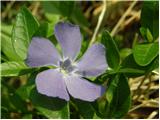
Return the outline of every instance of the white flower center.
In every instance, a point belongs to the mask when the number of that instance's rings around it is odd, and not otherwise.
[[[73,64],[71,60],[69,59],[65,59],[67,60],[61,61],[59,62],[60,72],[64,74],[65,75],[67,75],[74,72],[76,68]]]

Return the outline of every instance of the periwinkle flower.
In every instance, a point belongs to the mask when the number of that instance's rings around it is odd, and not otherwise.
[[[39,93],[52,97],[58,97],[67,101],[70,99],[69,94],[73,97],[79,99],[86,101],[93,101],[95,100],[103,94],[105,90],[103,86],[92,83],[84,79],[84,77],[95,77],[101,74],[106,70],[107,66],[106,60],[105,57],[105,49],[103,45],[101,44],[95,44],[91,46],[80,60],[76,60],[77,56],[80,51],[81,45],[81,35],[79,27],[75,25],[73,25],[69,23],[59,22],[55,27],[55,34],[56,38],[60,44],[62,49],[62,58],[61,56],[58,52],[53,44],[48,40],[44,38],[38,37],[33,37],[31,43],[29,47],[27,59],[26,61],[27,65],[32,67],[52,65],[56,67],[55,69],[50,69],[39,73],[36,77],[36,86]]]

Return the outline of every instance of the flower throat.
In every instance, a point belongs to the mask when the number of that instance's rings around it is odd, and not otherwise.
[[[65,59],[67,60],[61,61],[59,63],[60,67],[60,71],[65,74],[68,74],[74,71],[75,70],[75,66],[73,65],[72,64],[71,60],[69,59]]]

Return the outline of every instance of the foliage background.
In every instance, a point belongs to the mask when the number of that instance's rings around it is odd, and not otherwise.
[[[158,108],[159,75],[158,70],[159,67],[158,62],[158,48],[157,44],[159,36],[158,28],[159,24],[158,1],[151,2],[137,1],[138,2],[128,1],[124,2],[118,1],[106,1],[106,3],[99,1],[82,1],[76,2],[72,1],[58,2],[29,1],[23,2],[17,1],[1,1],[1,57],[2,67],[1,76],[2,74],[1,83],[1,117],[6,118],[84,118],[158,118],[159,113]],[[34,77],[38,72],[48,68],[28,69],[16,56],[11,41],[14,37],[18,36],[21,37],[23,30],[14,31],[13,25],[16,28],[20,22],[16,17],[18,13],[19,13],[28,17],[23,19],[33,19],[23,6],[25,6],[35,17],[41,26],[39,28],[34,21],[30,21],[30,25],[26,25],[30,30],[30,37],[32,36],[34,31],[37,30],[34,34],[49,38],[53,43],[57,43],[53,34],[53,27],[59,20],[69,21],[80,26],[83,35],[82,54],[87,48],[89,43],[92,39],[99,20],[99,16],[104,8],[103,4],[106,4],[106,8],[104,16],[97,34],[95,40],[104,43],[108,49],[107,61],[113,70],[109,70],[103,75],[92,81],[101,84],[107,84],[108,88],[106,95],[96,102],[90,103],[74,99],[67,104],[60,100],[45,97],[37,93],[34,84]],[[115,91],[119,91],[122,96],[131,93],[131,107],[130,104],[130,100],[128,100],[126,105],[122,105],[114,106],[114,101],[117,97]],[[25,50],[24,44],[13,44],[17,47],[16,49],[21,59],[25,58],[24,53],[19,52],[18,48],[21,48]],[[140,56],[149,50],[149,56]],[[142,46],[137,46],[141,43],[145,43],[148,47]],[[119,69],[119,64],[124,69]],[[110,32],[103,32],[104,29]],[[129,88],[125,85],[129,83]],[[116,109],[112,112],[112,107]],[[141,60],[144,57],[146,61]],[[127,90],[131,89],[127,94]],[[115,83],[117,86],[113,87]],[[33,28],[32,23],[35,25]],[[11,64],[7,62],[13,62]],[[118,102],[122,103],[120,100]]]

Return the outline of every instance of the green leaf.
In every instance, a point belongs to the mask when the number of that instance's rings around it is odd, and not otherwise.
[[[29,97],[31,90],[36,86],[34,85],[26,85],[19,87],[16,91],[16,93],[24,100],[30,99],[29,98]]]
[[[6,106],[8,108],[10,109],[8,110],[22,112],[22,113],[26,113],[27,111],[27,106],[25,102],[25,100],[24,102],[18,94],[17,95],[14,89],[12,88],[13,87],[8,85],[4,82],[2,82],[2,99],[3,97],[2,102],[3,103],[2,106]]]
[[[53,26],[55,25],[47,22],[43,22],[45,23],[40,24],[38,31],[33,35],[35,36],[39,36],[47,38],[51,36],[52,34],[53,36]]]
[[[45,2],[47,1],[43,2],[42,3],[43,7],[45,11],[46,12],[52,14],[59,14],[63,16],[63,17],[67,17],[70,20],[76,22],[74,23],[81,25],[79,26],[88,27],[89,25],[89,23],[83,14],[82,9],[81,11],[80,6],[79,6],[74,2],[76,1],[62,1],[64,2],[56,1],[53,2],[49,1]]]
[[[26,114],[24,115],[23,115],[22,119],[32,119],[32,114]]]
[[[109,82],[108,88],[106,93],[106,97],[108,102],[109,102],[110,104],[113,99],[114,93],[117,87],[118,82],[119,78],[119,77],[118,73],[115,77],[114,75],[114,79],[113,77],[110,83]]]
[[[13,26],[11,25],[6,24],[2,23],[1,24],[1,29],[0,27],[1,31],[1,32],[10,37],[11,35],[12,30]]]
[[[133,49],[133,54],[134,58],[137,63],[138,64],[142,66],[145,66],[152,62],[153,59],[158,55],[159,51],[159,47],[158,43],[152,43],[148,44],[142,44],[136,45]]]
[[[10,114],[8,110],[8,108],[4,107],[1,103],[1,119],[9,119],[8,113],[9,114]],[[1,100],[2,100],[2,99],[1,98]]]
[[[25,101],[30,98],[30,94],[33,88],[35,88],[35,79],[39,71],[34,71],[36,72],[31,73],[28,79],[26,84],[22,86],[20,86],[17,90],[16,88],[16,93]]]
[[[74,1],[62,1],[64,2],[56,1],[46,1],[42,2],[43,7],[46,12],[54,14],[60,14],[64,16],[69,17],[73,11],[74,5]]]
[[[143,38],[146,39],[147,39],[146,36],[146,28],[142,27],[140,28],[140,32]]]
[[[114,69],[115,70],[117,70],[119,67],[120,61],[120,57],[118,49],[114,41],[110,35],[108,31],[104,31],[102,35],[102,41],[101,39],[102,44],[106,47],[106,54],[107,62],[109,66],[110,67]]]
[[[131,101],[130,95],[130,91],[128,83],[128,79],[122,74],[121,75],[117,77],[115,75],[115,77],[111,82],[108,88],[109,89],[113,88],[112,89],[112,90],[106,92],[110,92],[111,95],[112,93],[112,99],[108,99],[111,101],[108,101],[109,103],[107,107],[107,109],[108,109],[106,114],[107,116],[105,117],[114,118],[120,118],[124,116],[128,111],[130,107]],[[110,87],[111,86],[113,87]]]
[[[6,111],[5,112],[13,111],[16,110],[16,107],[14,106],[12,102],[9,98],[10,98],[10,94],[9,96],[10,92],[7,86],[5,86],[2,82],[1,87],[1,110],[2,108]]]
[[[120,56],[123,61],[124,59],[124,58],[128,56],[128,55],[132,53],[132,49],[130,48],[124,48],[120,50]]]
[[[34,89],[31,91],[30,98],[33,104],[36,108],[39,111],[48,118],[52,119],[56,119],[54,118],[59,119],[57,118],[61,119],[60,118],[66,119],[69,118],[69,104],[65,101],[61,99],[50,97],[48,97],[44,95],[38,93],[36,89]]]
[[[148,42],[153,42],[153,37],[149,29],[147,28],[141,27],[140,29],[141,35],[142,35],[144,39],[148,40]]]
[[[116,110],[113,115],[113,118],[123,118],[121,117],[125,116],[125,113],[126,115],[129,110],[131,105],[131,97],[129,94],[128,97],[125,98],[123,103],[119,102],[121,103],[118,103]],[[120,99],[120,94],[119,97]]]
[[[147,31],[146,35],[149,42],[152,42],[153,41],[153,37],[149,29],[147,29],[146,33]]]
[[[90,102],[83,101],[79,100],[74,100],[75,103],[77,107],[79,112],[83,119],[92,119],[97,116],[96,115],[96,114],[94,109]]]
[[[37,30],[38,28],[38,23],[34,17],[32,15],[27,9],[28,8],[23,7],[22,8],[19,13],[18,13],[16,18],[16,22],[13,28],[12,33],[12,40],[14,48],[19,57],[23,60],[26,59],[28,48],[29,45],[33,35]]]
[[[77,24],[79,24],[82,28],[82,26],[85,27],[89,27],[89,23],[85,17],[82,11],[78,5],[76,4],[75,4],[73,12],[74,11],[73,13],[72,11],[71,20],[72,20]]]
[[[141,23],[142,27],[149,28],[149,29],[151,32],[153,36],[154,40],[158,38],[159,34],[159,2],[157,1],[144,1],[143,4],[141,15]]]
[[[80,53],[79,54],[76,59],[78,60],[79,59],[83,56],[87,49],[89,44],[89,41],[87,40],[83,40],[81,47]]]
[[[147,74],[152,71],[158,68],[159,68],[159,56],[157,56],[150,64],[145,67],[147,67],[146,72]]]
[[[144,74],[145,72],[146,71],[142,70],[131,68],[122,68],[117,72],[122,73],[129,73],[133,74],[131,73],[136,74]]]
[[[113,104],[113,110],[115,107],[114,113],[113,111],[113,116],[111,117],[116,118],[120,118],[124,116],[128,111],[130,107],[131,102],[130,89],[128,83],[128,79],[123,75],[121,75],[119,81],[117,90],[117,94],[114,96],[114,100],[112,106]]]
[[[27,108],[27,103],[26,105],[25,101],[22,100],[20,96],[15,93],[10,93],[10,97],[9,98],[12,103],[16,108],[16,110],[19,110],[23,112],[21,113],[26,113],[28,111]]]
[[[8,59],[4,54],[3,56],[3,52],[2,51],[1,58],[1,62],[4,63],[2,62],[7,62],[8,60]]]
[[[50,13],[46,12],[45,15],[45,16],[47,19],[49,23],[51,23],[56,24],[60,19],[60,15]],[[53,30],[53,25],[52,28]]]
[[[121,65],[121,67],[119,71],[125,73],[126,76],[131,77],[136,77],[146,74],[159,67],[159,57],[157,56],[151,63],[146,66],[141,66],[136,63],[134,58],[132,53],[131,55],[127,56],[124,60]],[[128,71],[127,73],[127,68],[128,69],[131,69],[129,70]],[[132,70],[133,68],[133,72]],[[135,68],[135,72],[134,70]],[[144,74],[143,72],[144,70]]]
[[[14,61],[12,62],[6,62],[1,64],[1,76],[6,76],[4,77],[9,76],[18,76],[26,74],[33,71],[33,68],[30,68],[25,65],[23,61],[16,61],[18,62]]]
[[[14,61],[15,60],[19,60],[19,58],[17,54],[16,54],[12,44],[11,37],[11,32],[12,26],[10,26],[2,24],[1,29],[1,48],[2,52],[6,55],[8,59],[12,61],[13,60]]]

